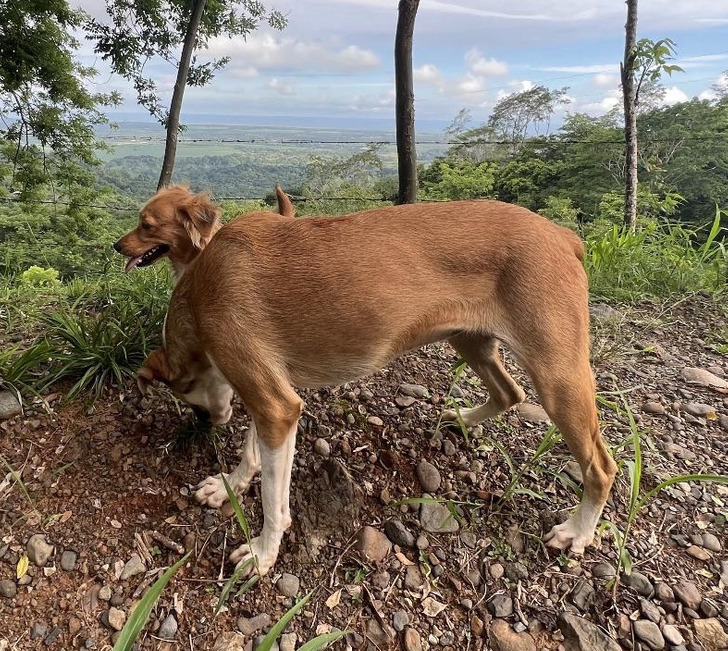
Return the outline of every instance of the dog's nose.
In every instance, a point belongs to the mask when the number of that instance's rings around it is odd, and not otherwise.
[[[114,250],[117,252],[121,252],[121,245],[120,240],[117,240],[113,245]]]

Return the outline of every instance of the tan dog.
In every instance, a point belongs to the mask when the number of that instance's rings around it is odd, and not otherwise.
[[[600,436],[595,405],[595,385],[589,362],[588,283],[582,265],[583,247],[576,235],[523,208],[490,200],[386,207],[337,218],[285,219],[266,212],[242,216],[221,229],[178,283],[171,299],[165,331],[165,348],[152,354],[139,371],[140,388],[155,379],[165,382],[186,402],[209,413],[213,423],[224,423],[230,418],[232,393],[237,391],[253,419],[242,462],[226,479],[237,493],[244,491],[257,471],[262,470],[263,529],[259,537],[233,551],[231,560],[238,563],[257,555],[259,572],[266,573],[276,561],[283,532],[290,526],[289,489],[296,431],[302,404],[293,387],[317,387],[343,384],[374,372],[405,351],[446,339],[481,378],[490,394],[486,404],[459,412],[468,426],[494,416],[522,401],[526,395],[501,365],[497,342],[505,342],[531,377],[545,410],[560,429],[582,470],[585,488],[580,505],[568,521],[553,528],[546,537],[550,546],[580,553],[591,541],[617,469]],[[195,494],[200,503],[220,508],[227,497],[220,475],[203,480]]]
[[[125,271],[148,266],[164,257],[169,257],[175,280],[180,278],[188,266],[222,226],[219,208],[213,203],[209,193],[194,194],[184,186],[171,186],[158,191],[140,210],[138,226],[114,243],[114,250],[131,259],[126,264]],[[294,209],[287,195],[276,185],[276,192],[280,216],[294,217]]]

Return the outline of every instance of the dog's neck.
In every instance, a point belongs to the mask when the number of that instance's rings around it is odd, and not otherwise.
[[[217,220],[211,225],[209,233],[204,237],[200,237],[199,243],[199,247],[193,246],[190,242],[188,248],[182,251],[177,251],[175,256],[169,256],[170,262],[172,269],[173,281],[175,285],[177,284],[192,264],[197,258],[217,232],[223,225],[222,221]]]

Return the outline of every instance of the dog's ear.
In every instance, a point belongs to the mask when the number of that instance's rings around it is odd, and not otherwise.
[[[278,205],[278,211],[281,216],[288,217],[295,217],[295,210],[287,194],[282,189],[277,183],[275,189]]]
[[[170,366],[164,349],[159,349],[149,355],[140,369],[137,374],[137,382],[140,392],[145,396],[149,386],[155,379],[166,384],[170,383],[172,379],[172,371]]]
[[[190,194],[178,207],[183,216],[183,224],[188,233],[193,246],[198,249],[204,248],[214,234],[214,227],[220,218],[221,212],[208,193],[201,193],[197,194]]]

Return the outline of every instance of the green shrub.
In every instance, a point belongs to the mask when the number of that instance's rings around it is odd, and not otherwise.
[[[22,285],[36,287],[52,287],[60,284],[58,271],[52,268],[44,268],[34,265],[21,274],[20,281]]]
[[[658,298],[698,291],[716,292],[724,290],[728,276],[728,251],[719,237],[722,233],[721,222],[722,213],[718,209],[710,228],[690,228],[682,225],[666,223],[660,227],[655,221],[635,231],[615,225],[587,236],[585,265],[590,281],[591,293],[601,298],[628,301],[652,297]]]

